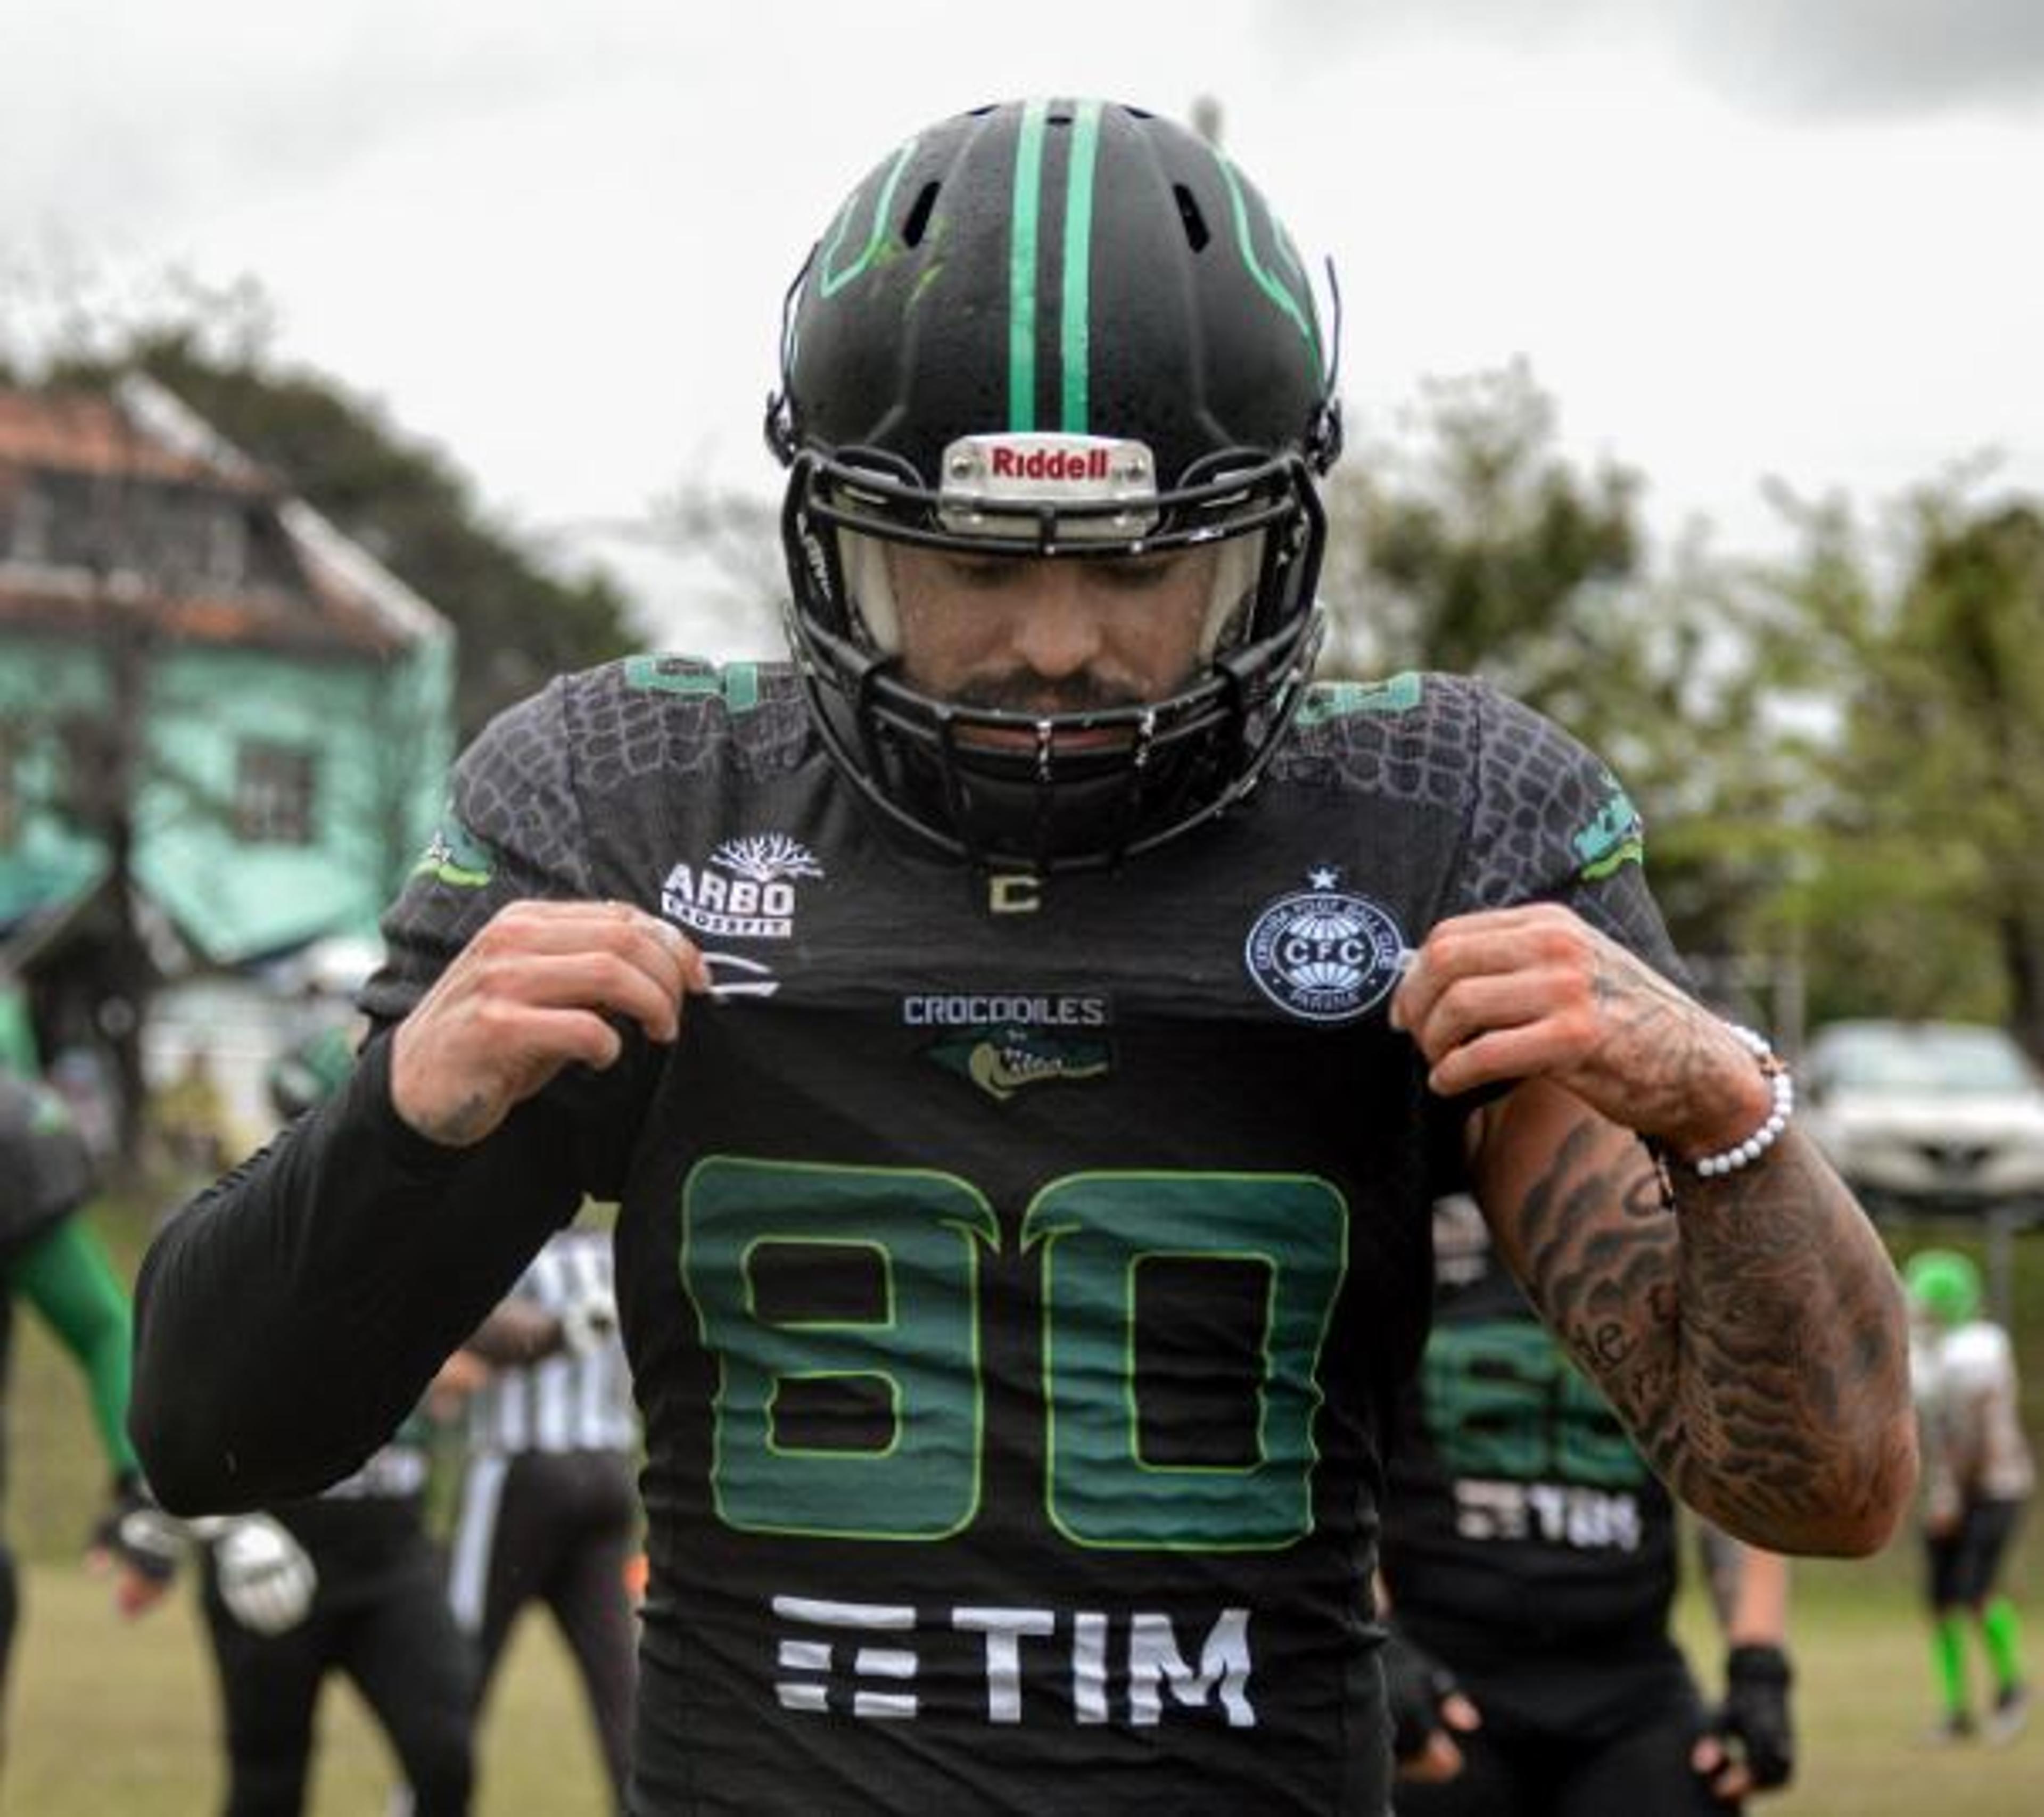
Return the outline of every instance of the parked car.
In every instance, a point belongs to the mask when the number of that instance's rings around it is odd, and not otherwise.
[[[1800,1068],[1801,1097],[1809,1131],[1873,1216],[1984,1212],[1999,1207],[2044,1218],[2044,1081],[2013,1037],[2000,1028],[1977,1024],[1868,1020],[1835,1022],[1819,1031],[1810,1041]]]

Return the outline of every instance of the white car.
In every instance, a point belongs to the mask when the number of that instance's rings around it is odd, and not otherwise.
[[[1872,1214],[1981,1212],[1999,1208],[2044,1216],[2044,1081],[2012,1036],[1997,1027],[1963,1023],[1852,1020],[1830,1024],[1812,1038],[1799,1070],[1807,1128]]]

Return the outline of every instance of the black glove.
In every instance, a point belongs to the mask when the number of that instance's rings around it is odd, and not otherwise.
[[[1393,1757],[1400,1763],[1415,1759],[1424,1751],[1429,1735],[1445,1727],[1441,1705],[1461,1688],[1450,1669],[1392,1627],[1381,1655],[1393,1732]]]
[[[89,1554],[104,1557],[154,1584],[167,1583],[174,1576],[184,1548],[182,1524],[161,1512],[139,1476],[130,1471],[115,1479],[108,1508],[93,1528],[88,1544]]]
[[[1794,1769],[1794,1740],[1788,1699],[1793,1673],[1785,1650],[1770,1644],[1742,1644],[1731,1648],[1727,1658],[1725,1696],[1711,1724],[1713,1733],[1737,1742],[1756,1789],[1777,1788],[1789,1782]]]

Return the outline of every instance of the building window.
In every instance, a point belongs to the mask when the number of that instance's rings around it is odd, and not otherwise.
[[[206,547],[205,559],[205,578],[214,585],[232,588],[242,587],[248,579],[248,524],[241,512],[231,503],[213,509],[206,518]]]
[[[6,551],[10,559],[28,565],[41,565],[50,560],[52,507],[48,495],[32,482],[25,483],[16,496]]]
[[[303,845],[313,843],[315,766],[313,753],[299,747],[253,740],[243,743],[238,751],[234,809],[235,832],[244,843]]]

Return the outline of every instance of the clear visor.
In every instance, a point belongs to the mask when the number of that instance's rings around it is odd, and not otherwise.
[[[836,533],[841,570],[852,617],[872,648],[892,657],[901,654],[900,620],[886,540],[842,528]],[[1226,645],[1250,616],[1261,574],[1266,532],[1259,529],[1220,541],[1200,641],[1200,655],[1208,660]],[[1095,556],[1032,557],[1029,559],[1103,559],[1127,552],[1116,550]]]

